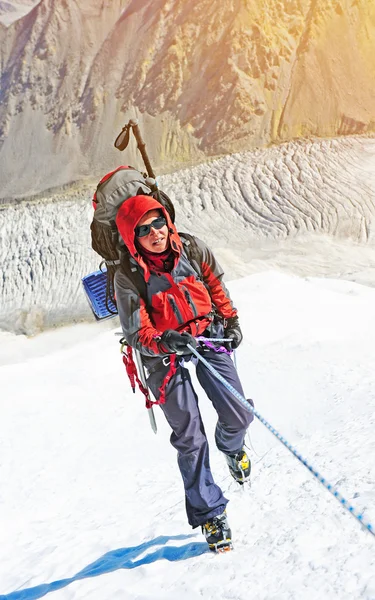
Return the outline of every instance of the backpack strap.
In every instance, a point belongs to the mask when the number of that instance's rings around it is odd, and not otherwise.
[[[125,247],[121,252],[121,269],[124,273],[131,281],[146,304],[148,306],[147,295],[147,286],[145,281],[141,273],[138,265],[136,261],[131,256],[128,250]]]
[[[201,267],[203,258],[202,253],[193,235],[183,232],[178,232],[181,239],[186,257],[196,272],[200,279],[202,279],[202,271]]]

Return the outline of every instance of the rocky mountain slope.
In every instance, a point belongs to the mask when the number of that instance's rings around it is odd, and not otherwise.
[[[29,12],[40,0],[0,0],[0,22],[7,26],[8,26]]]
[[[0,198],[22,196],[99,173],[122,162],[122,156],[113,147],[113,141],[126,120],[135,115],[140,121],[153,163],[159,172],[200,161],[204,158],[310,135],[328,137],[344,134],[366,133],[375,131],[375,3],[371,0],[227,0],[200,0],[190,3],[180,0],[90,0],[78,3],[73,0],[43,0],[25,16],[8,27],[0,25]]]

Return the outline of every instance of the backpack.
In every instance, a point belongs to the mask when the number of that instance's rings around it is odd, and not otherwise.
[[[103,262],[106,266],[106,281],[105,304],[106,308],[110,314],[117,314],[116,303],[114,292],[114,276],[116,271],[120,266],[124,272],[134,284],[140,295],[146,301],[146,285],[139,271],[118,231],[115,220],[120,206],[128,199],[136,195],[148,195],[154,197],[168,212],[173,223],[175,219],[175,212],[172,201],[165,193],[158,189],[155,180],[151,178],[130,166],[121,166],[106,175],[99,182],[93,197],[94,213],[92,222],[90,227],[92,247],[103,259],[100,267],[101,271]],[[186,256],[199,276],[201,276],[200,259],[200,251],[193,237],[189,234],[181,233],[181,238]]]

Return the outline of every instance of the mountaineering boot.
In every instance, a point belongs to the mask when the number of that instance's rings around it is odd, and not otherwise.
[[[211,551],[219,553],[232,550],[231,533],[227,519],[226,510],[223,513],[209,520],[201,526],[202,530]]]
[[[251,467],[251,462],[244,449],[236,454],[232,455],[226,455],[226,459],[229,467],[230,472],[235,481],[242,485],[242,484],[250,479]]]

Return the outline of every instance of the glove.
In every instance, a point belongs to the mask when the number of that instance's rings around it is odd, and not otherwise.
[[[237,316],[233,316],[226,320],[227,323],[224,332],[224,338],[231,338],[231,342],[226,342],[225,346],[228,350],[235,349],[239,346],[242,341],[243,337],[238,318]]]
[[[187,348],[187,344],[189,344],[195,349],[197,346],[197,342],[194,337],[190,334],[186,332],[180,333],[174,330],[170,329],[163,332],[158,345],[161,351],[170,354],[186,355],[190,353],[191,354],[190,350]]]

